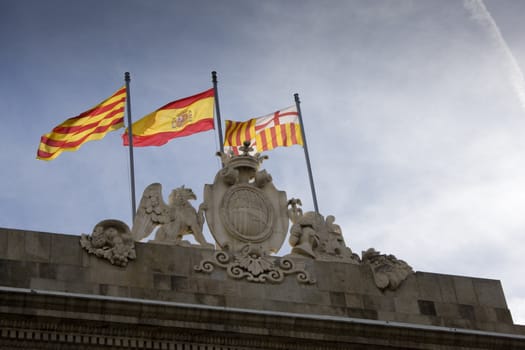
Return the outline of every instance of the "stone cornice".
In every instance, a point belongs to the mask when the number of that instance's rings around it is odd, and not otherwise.
[[[0,291],[1,333],[0,344],[7,344],[16,340],[18,345],[35,343],[45,350],[45,344],[60,343],[66,348],[82,345],[91,345],[95,348],[131,348],[176,349],[175,344],[211,344],[217,349],[252,347],[272,349],[333,349],[354,347],[371,349],[378,348],[394,349],[398,348],[431,349],[440,344],[440,349],[477,349],[500,348],[525,349],[525,336],[396,323],[325,316],[292,314],[251,310],[226,308],[147,300],[37,291],[14,288],[5,288]]]

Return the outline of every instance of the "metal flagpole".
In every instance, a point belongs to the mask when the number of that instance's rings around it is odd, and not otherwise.
[[[295,93],[294,96],[300,124],[303,141],[304,145],[303,146],[304,151],[306,160],[308,173],[312,195],[315,212],[319,213],[316,193],[313,178],[307,145],[307,143],[304,128],[300,106],[300,102],[298,93]]]
[[[127,96],[126,97],[126,104],[128,127],[128,132],[130,164],[130,177],[131,185],[132,207],[132,217],[133,221],[135,220],[136,210],[135,190],[134,167],[133,147],[132,126],[131,112],[130,91],[130,73],[125,71],[126,92]]]
[[[219,132],[220,151],[224,153],[224,146],[222,130],[222,124],[220,114],[219,102],[219,98],[217,84],[217,75],[216,71],[212,71],[212,79],[214,91],[215,104],[216,110],[217,120],[218,134]]]

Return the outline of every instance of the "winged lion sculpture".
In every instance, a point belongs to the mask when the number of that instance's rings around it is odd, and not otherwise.
[[[153,183],[145,189],[133,223],[132,231],[132,235],[135,240],[139,241],[151,234],[156,227],[160,226],[155,235],[154,241],[156,241],[180,244],[184,235],[192,234],[197,242],[206,247],[213,247],[213,244],[207,242],[202,232],[204,221],[202,205],[198,213],[189,202],[189,200],[195,200],[196,196],[190,188],[180,187],[173,190],[169,197],[169,204],[165,203],[162,197],[162,187],[160,183]]]

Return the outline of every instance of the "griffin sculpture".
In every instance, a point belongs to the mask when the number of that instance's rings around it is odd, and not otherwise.
[[[196,196],[190,188],[180,187],[173,190],[169,197],[169,204],[165,203],[162,197],[162,186],[158,183],[153,183],[145,189],[133,224],[132,231],[133,237],[137,242],[150,235],[157,226],[160,226],[155,235],[154,240],[168,243],[181,244],[183,236],[188,234],[192,234],[197,242],[206,247],[213,247],[213,245],[207,242],[202,232],[204,221],[203,209],[200,207],[198,213],[188,200],[195,200]]]

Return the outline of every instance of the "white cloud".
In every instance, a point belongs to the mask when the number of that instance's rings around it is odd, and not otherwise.
[[[487,31],[494,43],[501,51],[503,57],[502,60],[507,69],[509,79],[520,102],[525,112],[525,81],[523,73],[510,48],[506,42],[498,26],[484,4],[482,0],[464,0],[464,5],[471,13],[473,18],[486,28]]]

